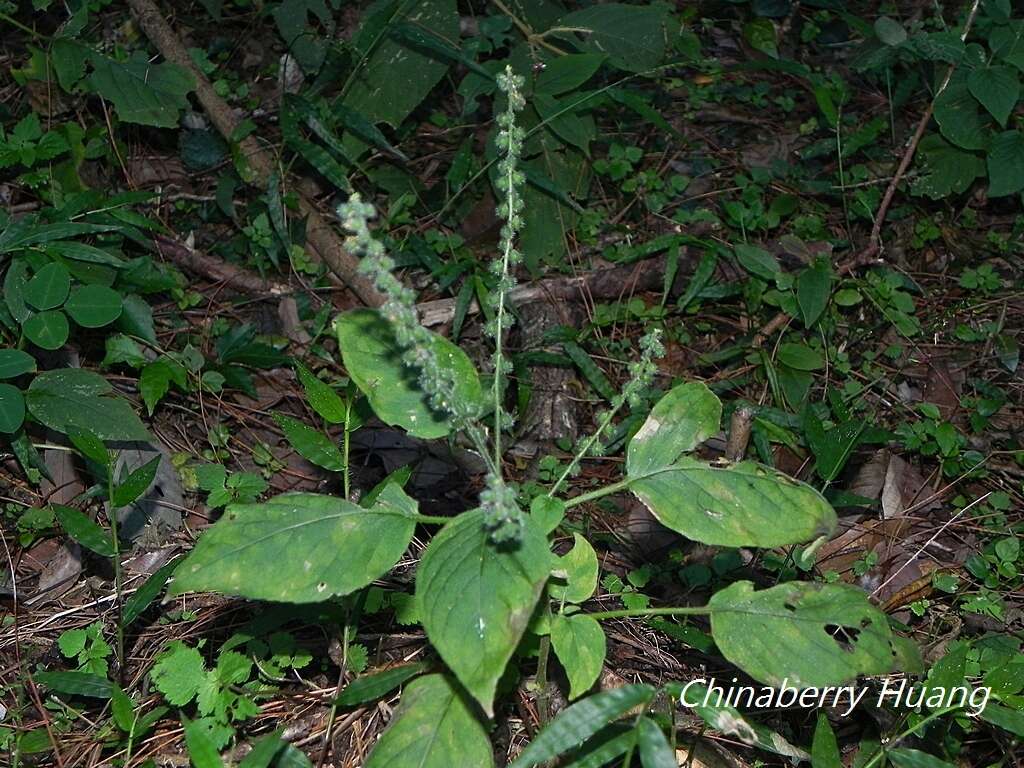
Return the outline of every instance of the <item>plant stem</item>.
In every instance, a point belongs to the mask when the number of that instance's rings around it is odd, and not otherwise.
[[[107,490],[109,514],[109,521],[112,541],[116,619],[116,654],[118,665],[118,682],[123,685],[124,677],[124,635],[122,599],[123,585],[123,578],[117,516],[117,511],[114,506],[114,479],[115,463],[113,455],[108,451],[107,473],[108,477]]]
[[[565,507],[570,508],[587,502],[592,501],[628,488],[630,483],[630,479],[626,478],[622,480],[587,493],[582,494],[569,499],[565,503]]]
[[[350,472],[350,429],[352,405],[354,398],[349,396],[346,400],[346,408],[344,422],[343,445],[343,490],[345,501],[351,501]]]
[[[580,447],[562,474],[546,495],[550,497],[554,497],[570,474],[575,466],[580,462],[603,432],[617,412],[625,402],[623,401],[611,409],[604,417],[596,429]]]
[[[923,719],[894,738],[889,740],[888,745],[880,745],[877,751],[868,762],[864,764],[863,768],[872,768],[887,754],[886,750],[886,746],[891,746],[897,744],[902,740],[923,726],[932,721],[952,712],[962,709],[959,705],[935,711]]]
[[[638,617],[670,615],[707,615],[712,613],[712,609],[708,606],[686,606],[684,607],[672,607],[614,610],[586,613],[585,615],[599,621],[608,619]]]

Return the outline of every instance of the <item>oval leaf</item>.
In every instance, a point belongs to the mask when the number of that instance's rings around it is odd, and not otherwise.
[[[100,526],[85,514],[72,508],[53,503],[52,508],[55,516],[71,538],[82,546],[104,557],[114,557],[115,551],[111,536]]]
[[[101,285],[86,285],[77,288],[73,291],[65,306],[65,310],[78,325],[89,328],[98,328],[110,324],[120,316],[123,308],[121,296],[111,288]]]
[[[16,349],[4,349],[0,351],[0,379],[8,379],[17,377],[25,373],[33,372],[36,368],[36,363],[34,358],[26,352]]]
[[[343,455],[336,445],[322,432],[286,415],[277,413],[273,417],[283,431],[289,443],[300,455],[312,463],[329,471],[340,472],[345,469],[345,463]]]
[[[47,371],[34,378],[26,394],[26,405],[32,416],[46,426],[63,433],[73,430],[90,432],[102,440],[136,440],[149,441],[153,439],[126,400],[112,396],[112,387],[103,377],[90,371],[72,368]]]
[[[589,541],[578,533],[574,533],[574,546],[570,551],[560,558],[556,566],[556,573],[564,584],[552,584],[548,589],[553,600],[571,603],[581,603],[589,599],[596,589],[599,569],[597,555]]]
[[[551,643],[554,650],[567,674],[570,684],[569,699],[574,699],[587,692],[599,677],[605,660],[606,650],[606,637],[599,623],[593,618],[585,614],[576,614],[569,616],[557,614],[551,617]]]
[[[60,263],[51,263],[42,267],[26,284],[24,290],[24,300],[37,310],[49,310],[60,306],[67,299],[70,288],[70,272]]]
[[[490,543],[483,526],[483,511],[478,509],[462,514],[435,536],[425,552],[416,577],[416,595],[424,628],[431,642],[459,680],[490,716],[497,683],[525,630],[549,573],[552,559],[544,536],[529,521],[523,528],[521,539],[515,547],[499,548]]]
[[[631,440],[627,452],[626,465],[628,475],[641,475],[667,466],[718,431],[722,409],[719,399],[701,382],[688,382],[675,387],[663,396],[654,407],[647,419]]]
[[[742,580],[718,592],[710,600],[712,634],[721,654],[756,680],[777,687],[784,683],[797,688],[843,685],[861,675],[885,675],[902,668],[921,666],[916,648],[892,632],[885,614],[871,604],[862,590],[845,585],[791,582],[756,592],[751,582]]]
[[[376,415],[389,425],[401,427],[414,436],[426,439],[443,437],[451,432],[452,426],[448,416],[432,410],[417,383],[417,373],[403,363],[401,350],[387,321],[376,310],[358,310],[341,316],[335,323],[344,364],[350,376],[367,398]],[[441,336],[432,333],[434,348],[440,362],[452,372],[456,383],[452,397],[475,405],[484,412],[484,396],[477,371],[468,357],[462,350]]]
[[[215,591],[249,598],[294,603],[320,602],[332,596],[348,594],[372,582],[392,568],[407,548],[415,527],[415,504],[393,483],[383,491],[375,506],[367,510],[340,498],[315,494],[284,494],[262,504],[235,504],[200,538],[190,555],[177,569],[167,594],[174,595],[189,591]]]
[[[640,477],[631,477],[629,487],[663,525],[689,538],[709,545],[773,547],[803,542],[831,533],[836,524],[836,513],[822,495],[810,486],[767,467],[751,462],[718,467],[684,456],[676,464]]]
[[[31,315],[22,325],[22,329],[26,337],[33,343],[43,349],[52,351],[60,348],[67,341],[70,330],[67,318],[61,310],[48,310]]]
[[[424,672],[428,667],[427,663],[419,662],[418,663],[406,664],[379,672],[361,676],[345,687],[335,702],[340,706],[351,707],[378,699],[387,694],[411,678]]]
[[[492,748],[483,725],[474,713],[472,700],[452,681],[442,674],[432,674],[419,678],[406,686],[392,723],[381,737],[366,763],[366,768],[391,768],[395,766],[415,766],[419,768],[451,768],[454,759],[461,768],[489,768],[494,765]]]

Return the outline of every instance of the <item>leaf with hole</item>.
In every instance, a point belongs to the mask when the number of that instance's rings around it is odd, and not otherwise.
[[[348,595],[389,571],[406,551],[415,527],[416,504],[396,484],[388,484],[373,507],[367,510],[340,498],[309,493],[283,494],[261,504],[232,504],[222,518],[205,532],[187,558],[176,570],[168,595],[175,595],[190,591],[214,591],[248,598],[293,603],[320,602],[336,595]]]
[[[451,418],[432,409],[419,387],[416,374],[402,361],[402,351],[396,340],[390,324],[376,310],[358,310],[342,315],[335,323],[344,364],[353,381],[366,396],[373,410],[380,419],[391,426],[400,426],[413,436],[426,439],[443,437],[452,431]],[[471,406],[481,413],[485,411],[485,399],[478,373],[465,352],[440,335],[432,334],[431,339],[440,364],[445,367],[455,381],[451,397]]]
[[[646,706],[654,696],[655,688],[644,684],[632,684],[595,694],[562,710],[523,750],[509,768],[529,768],[549,761],[581,744],[608,724],[618,719],[637,707]]]
[[[64,309],[78,325],[88,328],[98,328],[108,325],[113,322],[122,314],[122,299],[119,293],[108,287],[101,285],[84,285],[74,289],[68,299]]]
[[[62,433],[75,429],[91,432],[102,440],[151,441],[152,437],[126,400],[113,395],[113,388],[101,375],[80,369],[71,368],[45,371],[34,378],[26,394],[26,405],[32,416],[44,425]]]
[[[551,645],[565,670],[570,684],[569,699],[573,700],[584,694],[592,687],[599,677],[604,664],[606,652],[606,637],[598,621],[585,614],[576,614],[568,616],[557,614],[551,617]]]
[[[377,742],[365,764],[367,768],[392,768],[396,766],[415,766],[419,768],[450,768],[454,760],[460,768],[492,768],[494,764],[492,748],[485,729],[474,711],[473,702],[457,684],[444,675],[432,674],[418,678],[406,686],[391,723]]]
[[[758,591],[750,581],[734,583],[713,595],[710,601],[712,635],[723,656],[758,681],[776,687],[787,681],[788,685],[799,688],[842,685],[861,675],[884,675],[896,671],[914,672],[922,667],[917,647],[893,632],[884,613],[872,605],[862,590],[846,585],[803,582],[790,582]]]
[[[497,685],[528,624],[552,566],[552,559],[544,536],[528,519],[517,546],[499,547],[491,543],[483,524],[483,511],[478,509],[462,514],[433,538],[422,558],[416,577],[416,595],[424,628],[431,642],[462,684],[481,705],[489,717],[493,714],[493,701]]]
[[[24,290],[24,297],[26,302],[37,310],[49,310],[61,306],[67,298],[70,290],[70,272],[60,263],[51,263],[42,267],[27,283]]]

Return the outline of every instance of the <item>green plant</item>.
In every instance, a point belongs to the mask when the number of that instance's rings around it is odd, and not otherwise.
[[[503,391],[510,368],[504,352],[513,268],[519,259],[514,240],[523,223],[522,173],[517,166],[524,136],[514,117],[523,107],[521,81],[509,68],[498,78],[508,104],[499,117],[498,212],[505,224],[493,269],[495,284],[487,330],[494,344],[491,381],[484,381],[463,351],[417,324],[412,293],[391,274],[393,264],[366,225],[372,211],[354,195],[340,210],[352,250],[363,255],[365,270],[389,299],[380,311],[359,310],[339,317],[336,325],[346,369],[380,420],[423,438],[465,434],[488,467],[479,507],[453,517],[428,516],[394,483],[388,483],[365,509],[343,499],[313,494],[285,494],[262,504],[235,504],[205,533],[175,575],[171,594],[209,589],[255,599],[306,604],[355,593],[389,571],[407,549],[417,525],[440,527],[423,554],[416,576],[416,612],[447,671],[420,676],[407,684],[393,724],[374,748],[367,766],[403,765],[415,754],[420,764],[447,765],[455,753],[463,766],[493,764],[486,728],[471,702],[493,716],[500,682],[523,639],[533,636],[539,649],[537,682],[544,697],[551,650],[567,670],[575,703],[556,717],[520,755],[515,766],[539,765],[599,734],[616,736],[609,758],[632,750],[637,743],[663,760],[668,745],[655,722],[641,717],[633,727],[612,723],[633,708],[648,709],[656,692],[650,685],[632,685],[582,698],[595,682],[605,653],[601,620],[624,617],[710,616],[712,636],[724,657],[764,683],[784,679],[801,686],[838,684],[859,675],[919,669],[917,649],[892,631],[886,618],[858,589],[838,585],[791,581],[761,591],[743,580],[718,591],[705,606],[652,607],[642,599],[623,609],[587,612],[583,606],[597,587],[598,561],[588,540],[577,534],[572,551],[557,559],[548,540],[563,523],[566,510],[627,490],[641,500],[661,523],[691,539],[711,545],[772,548],[819,540],[832,532],[836,513],[815,489],[756,463],[703,462],[691,455],[696,445],[719,430],[721,403],[703,383],[685,383],[672,388],[655,405],[628,445],[623,479],[563,499],[562,492],[585,458],[602,451],[618,410],[639,404],[661,350],[657,332],[646,336],[628,382],[546,491],[533,498],[527,514],[503,474],[503,436],[511,426]],[[830,631],[857,630],[848,644],[840,644]],[[771,646],[751,646],[747,637],[772,636]],[[629,579],[643,585],[647,578],[638,572]],[[345,466],[332,451],[332,466]]]

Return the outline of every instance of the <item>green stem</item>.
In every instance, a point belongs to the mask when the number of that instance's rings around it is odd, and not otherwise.
[[[116,654],[118,665],[118,680],[123,686],[124,676],[124,637],[123,614],[123,579],[120,544],[118,529],[117,512],[114,506],[114,471],[115,461],[108,449],[107,476],[108,474],[107,492],[109,508],[109,520],[111,532],[113,557],[116,619]]]
[[[554,497],[575,467],[589,451],[592,446],[604,431],[624,402],[624,400],[615,405],[604,417],[596,429],[577,451],[572,460],[547,494],[550,497]]]
[[[581,494],[565,501],[565,505],[566,509],[574,507],[587,502],[595,500],[628,488],[631,482],[630,477],[587,493]]]
[[[421,514],[417,514],[413,516],[416,521],[421,524],[436,525],[445,525],[450,523],[455,517],[435,516]]]
[[[344,423],[343,444],[343,487],[344,497],[346,501],[351,501],[350,474],[350,434],[351,412],[354,397],[348,397],[346,400],[346,407]]]
[[[548,674],[547,674],[551,643],[550,634],[539,637],[536,682],[538,693],[537,699],[539,724],[543,725],[550,717],[550,712],[548,688]],[[547,617],[551,617],[550,601],[545,600],[544,612]]]
[[[873,768],[887,753],[886,748],[897,744],[903,739],[910,735],[923,726],[940,717],[963,708],[959,706],[955,706],[935,711],[923,719],[894,738],[890,739],[885,746],[880,745],[877,751],[868,762],[864,764],[863,768]]]
[[[684,607],[672,607],[614,610],[586,613],[585,615],[598,621],[602,620],[622,618],[675,615],[707,615],[713,612],[709,606],[686,606]]]

